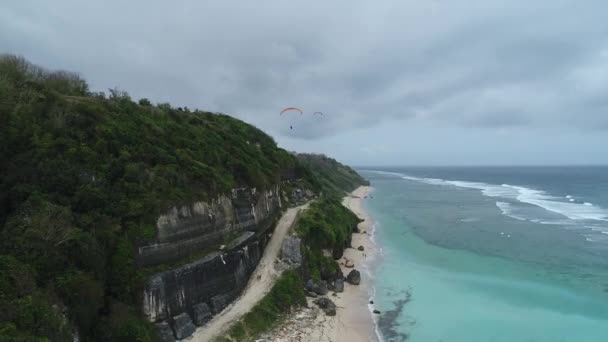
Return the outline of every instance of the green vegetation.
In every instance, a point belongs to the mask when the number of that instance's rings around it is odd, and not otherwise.
[[[303,239],[305,247],[304,251],[306,263],[305,275],[317,280],[329,278],[339,270],[339,266],[333,258],[323,255],[323,250],[330,251],[334,256],[338,255],[342,255],[344,249],[350,245],[351,238],[352,234],[360,221],[358,217],[348,209],[342,205],[340,199],[332,197],[325,197],[311,204],[310,208],[303,213],[299,219],[296,227],[296,231]]]
[[[337,272],[341,272],[338,264],[332,257],[324,256],[323,251],[328,250],[341,255],[345,247],[349,246],[352,234],[355,228],[360,221],[357,216],[341,204],[341,200],[336,197],[324,197],[312,203],[309,208],[299,216],[296,227],[296,232],[303,240],[304,265],[296,270],[285,272],[275,285],[270,293],[259,303],[240,321],[234,324],[230,331],[221,341],[246,341],[255,340],[259,335],[272,329],[280,319],[281,315],[305,303],[303,283],[302,279],[312,278],[316,280],[327,279],[335,279]]]
[[[135,102],[124,91],[110,90],[109,95],[90,92],[85,81],[75,73],[46,71],[17,56],[0,56],[0,268],[4,270],[0,284],[0,335],[26,339],[40,337],[62,341],[68,320],[76,324],[82,340],[145,341],[152,339],[150,327],[139,315],[140,295],[145,273],[135,263],[136,246],[155,237],[155,217],[169,206],[191,201],[207,199],[241,186],[264,188],[277,184],[283,170],[291,170],[295,178],[309,178],[312,173],[303,167],[293,155],[277,147],[273,139],[258,129],[229,116],[184,108],[174,108],[167,104],[153,105],[146,99]]]
[[[320,182],[319,186],[324,191],[335,195],[342,196],[345,192],[349,192],[361,185],[369,185],[369,183],[351,168],[336,161],[336,160],[320,154],[298,154],[297,157],[307,170],[311,170],[312,174],[312,178]]]
[[[282,274],[271,290],[256,306],[231,328],[226,337],[221,340],[226,341],[245,341],[252,340],[261,333],[270,330],[279,320],[281,316],[296,307],[305,305],[306,301],[301,277],[297,272],[292,270]]]
[[[364,182],[354,171],[326,157],[307,155],[295,156],[278,147],[273,139],[257,128],[222,114],[172,107],[168,104],[153,105],[147,98],[134,102],[126,92],[111,88],[108,94],[90,91],[86,82],[78,74],[62,71],[48,71],[16,56],[0,55],[0,336],[16,341],[68,340],[75,327],[82,341],[153,341],[152,327],[140,316],[141,288],[149,271],[138,267],[135,258],[137,246],[151,241],[155,236],[155,218],[169,206],[212,198],[235,187],[254,187],[264,189],[279,183],[282,177],[291,179],[285,190],[298,187],[329,194],[347,191]],[[300,293],[291,293],[296,287],[293,276],[286,276],[260,308],[266,318],[249,317],[245,332],[249,334],[265,324],[296,301]],[[327,215],[319,226],[306,225],[306,232],[318,231],[325,235],[305,234],[312,243],[328,237],[331,247],[343,245],[347,233],[344,226],[333,232],[335,221]],[[320,259],[314,263],[318,270],[328,263]],[[280,297],[287,307],[273,302]]]

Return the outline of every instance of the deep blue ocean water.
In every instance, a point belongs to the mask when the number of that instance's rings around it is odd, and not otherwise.
[[[370,180],[375,190],[364,202],[376,225],[375,238],[382,251],[380,259],[374,271],[375,306],[384,313],[379,318],[380,329],[385,340],[432,341],[608,341],[608,167],[459,167],[455,168],[367,168],[359,172]]]

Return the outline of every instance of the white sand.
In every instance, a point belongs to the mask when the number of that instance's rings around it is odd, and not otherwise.
[[[343,258],[339,261],[344,274],[347,275],[352,269],[344,267],[345,259],[351,260],[354,264],[354,268],[361,272],[362,278],[361,285],[357,286],[346,283],[344,293],[338,293],[336,297],[329,295],[330,299],[337,305],[337,315],[332,317],[327,316],[314,305],[309,297],[309,308],[302,309],[295,313],[271,332],[267,340],[276,342],[301,341],[351,342],[362,341],[377,341],[372,317],[368,307],[370,284],[370,280],[363,268],[365,262],[372,258],[377,249],[373,243],[370,236],[372,230],[370,219],[363,209],[362,202],[370,191],[370,187],[360,187],[349,196],[344,198],[343,204],[365,221],[359,224],[359,230],[367,234],[353,234],[352,244],[353,248],[346,249]],[[356,250],[360,246],[364,246],[364,251]]]
[[[188,340],[200,342],[211,341],[225,334],[231,325],[252,309],[271,289],[280,274],[274,267],[274,262],[277,258],[283,241],[289,231],[293,225],[299,211],[305,209],[309,204],[289,209],[280,219],[257,267],[250,278],[247,286],[240,297],[204,326],[197,329],[192,337],[188,338]]]

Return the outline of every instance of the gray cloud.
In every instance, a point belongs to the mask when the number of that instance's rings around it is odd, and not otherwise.
[[[282,141],[297,142],[302,149],[317,145],[311,140],[331,141],[336,133],[352,132],[386,124],[423,126],[431,136],[438,127],[453,127],[453,133],[465,128],[488,132],[507,129],[533,131],[547,139],[568,132],[605,132],[608,128],[608,27],[605,23],[608,2],[596,0],[581,2],[560,0],[518,1],[506,0],[465,2],[456,0],[355,2],[336,1],[326,4],[297,1],[232,2],[184,1],[177,4],[164,1],[107,1],[101,2],[24,0],[5,3],[0,10],[0,49],[4,52],[22,54],[36,63],[50,67],[80,71],[97,91],[117,87],[128,90],[133,96],[231,114],[265,129]],[[285,106],[299,106],[309,113],[321,111],[327,114],[322,121],[306,115],[292,122],[278,117],[278,112]],[[391,151],[384,146],[377,151]]]

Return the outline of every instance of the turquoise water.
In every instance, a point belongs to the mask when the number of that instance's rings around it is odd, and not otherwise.
[[[363,202],[377,225],[375,239],[382,251],[379,262],[374,271],[375,307],[383,312],[378,321],[384,340],[433,341],[608,341],[608,213],[606,169],[579,171],[568,169],[559,173],[554,169],[541,170],[524,168],[519,170],[441,169],[391,169],[390,173],[360,172],[372,181],[374,194]]]

